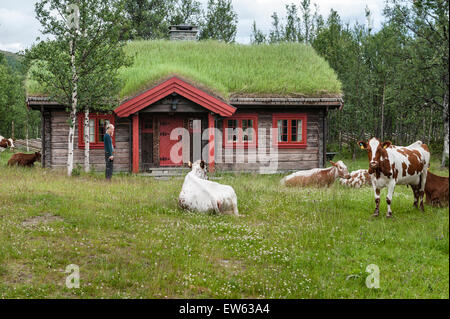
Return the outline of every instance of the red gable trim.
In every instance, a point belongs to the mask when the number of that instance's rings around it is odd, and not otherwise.
[[[115,113],[120,117],[126,117],[137,112],[142,109],[173,93],[176,93],[196,103],[213,112],[225,117],[231,116],[236,110],[236,108],[218,99],[195,87],[176,77],[172,77],[159,85],[125,102],[115,109]]]

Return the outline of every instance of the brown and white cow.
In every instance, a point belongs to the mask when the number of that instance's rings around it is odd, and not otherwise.
[[[368,171],[371,176],[372,186],[374,190],[376,207],[373,216],[379,216],[380,190],[385,187],[389,188],[386,200],[388,206],[387,217],[392,217],[391,203],[396,184],[403,185],[410,185],[414,193],[414,206],[418,206],[420,200],[420,208],[424,210],[423,200],[427,175],[427,170],[430,164],[430,153],[426,144],[419,141],[405,147],[392,145],[390,141],[382,142],[376,138],[372,138],[367,142],[361,141],[358,143],[362,149],[368,150],[369,166]]]
[[[371,177],[367,169],[359,169],[361,170],[352,171],[350,174],[350,178],[346,179],[342,178],[340,179],[340,183],[343,185],[356,188],[360,188],[363,186],[367,185],[371,185]]]
[[[428,171],[426,183],[425,187],[426,203],[435,206],[440,206],[449,205],[449,177],[444,177],[436,175]]]
[[[350,178],[346,165],[341,161],[335,162],[329,161],[333,166],[326,168],[318,168],[307,170],[299,171],[291,174],[283,178],[280,182],[281,185],[288,186],[306,186],[329,187],[338,177],[343,178]]]
[[[11,138],[7,139],[2,136],[0,136],[0,148],[4,148],[5,149],[9,147],[9,148],[13,150],[15,148],[13,139]]]
[[[32,153],[34,154],[17,153],[13,155],[12,156],[8,162],[8,165],[11,166],[17,165],[20,166],[25,166],[32,167],[36,161],[41,162],[41,153],[39,152]]]

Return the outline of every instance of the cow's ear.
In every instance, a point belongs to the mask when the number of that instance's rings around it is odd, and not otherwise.
[[[188,163],[188,167],[191,168],[192,168],[192,163],[190,160]]]
[[[389,141],[385,141],[383,144],[383,148],[385,149],[389,147],[389,145],[390,147],[392,143]]]
[[[204,160],[201,160],[200,165],[201,169],[204,169],[205,168],[205,164]]]
[[[365,149],[367,149],[367,143],[363,141],[359,141],[358,144],[360,147],[360,148],[364,150]]]
[[[336,163],[330,160],[329,162],[334,166],[336,166]]]

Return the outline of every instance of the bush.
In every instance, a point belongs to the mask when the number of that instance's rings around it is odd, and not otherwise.
[[[79,164],[77,164],[76,167],[73,168],[72,172],[72,176],[75,177],[79,177],[81,174],[83,170],[83,167]]]

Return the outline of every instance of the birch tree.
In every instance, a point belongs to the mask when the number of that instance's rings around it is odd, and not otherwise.
[[[67,172],[70,177],[73,169],[74,139],[77,112],[84,111],[85,170],[89,171],[89,112],[94,111],[107,111],[117,104],[117,94],[120,88],[120,82],[118,76],[118,69],[130,63],[123,50],[123,45],[120,41],[126,23],[124,19],[124,1],[120,0],[41,0],[35,4],[36,17],[41,25],[43,34],[50,37],[43,41],[38,38],[38,43],[26,52],[27,61],[34,66],[30,69],[30,78],[37,81],[45,88],[46,93],[50,99],[68,107],[69,114],[69,122]]]

